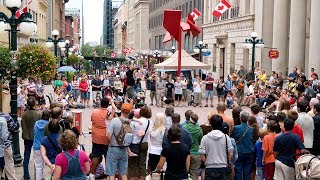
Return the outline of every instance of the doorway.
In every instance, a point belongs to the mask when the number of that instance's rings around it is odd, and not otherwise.
[[[224,69],[225,65],[225,48],[220,48],[220,77],[223,76],[221,77],[225,77],[225,67]]]

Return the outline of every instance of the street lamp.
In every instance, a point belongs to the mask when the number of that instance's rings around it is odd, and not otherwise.
[[[264,44],[262,39],[257,39],[258,34],[256,32],[252,32],[251,35],[251,39],[246,39],[244,43],[243,42],[243,47],[248,49],[252,48],[252,75],[253,80],[255,79],[254,70],[255,53],[255,47],[260,48],[264,48]]]
[[[71,45],[69,40],[67,40],[63,43],[65,44],[60,44],[61,46],[63,45],[65,46],[61,47],[61,52],[65,52],[65,57],[60,56],[62,57],[60,58],[66,58],[66,60],[65,64],[67,65],[69,55],[70,55],[74,52],[74,48],[73,45]]]
[[[202,52],[206,52],[208,51],[207,46],[203,44],[203,41],[199,41],[197,46],[195,46],[194,52],[197,53],[199,53],[199,61],[202,62],[203,62],[203,59]],[[201,76],[200,76],[202,79],[202,71],[200,71]]]
[[[58,55],[58,47],[63,48],[65,45],[64,39],[62,38],[58,38],[59,32],[58,30],[53,30],[52,33],[53,39],[49,37],[48,38],[45,45],[46,45],[47,48],[51,48],[54,47],[54,54],[56,58]]]
[[[160,57],[161,55],[159,51],[157,50],[156,50],[153,55],[156,59],[157,57],[157,63],[160,63]]]
[[[173,54],[175,53],[176,49],[176,47],[174,46],[172,46],[171,51]]]
[[[17,68],[17,32],[19,31],[27,36],[31,36],[35,31],[37,26],[32,20],[32,15],[29,13],[22,13],[19,18],[16,18],[16,13],[21,6],[21,0],[6,0],[6,6],[11,12],[11,17],[6,16],[3,12],[0,12],[0,33],[4,33],[4,32],[9,30],[11,39],[9,39],[10,43],[10,48],[12,55],[12,63],[15,68]],[[10,87],[11,100],[10,104],[11,108],[11,112],[10,114],[13,119],[15,123],[19,124],[17,118],[17,78],[16,69],[12,69],[11,74],[11,80],[9,85]],[[19,129],[12,133],[13,139],[12,149],[13,151],[14,164],[21,164],[22,160],[20,153],[19,138]],[[10,26],[11,29],[9,29],[9,24]],[[17,28],[19,24],[19,29]]]

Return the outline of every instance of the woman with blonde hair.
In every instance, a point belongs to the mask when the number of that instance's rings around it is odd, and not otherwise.
[[[58,154],[55,160],[54,180],[72,180],[70,179],[86,180],[86,176],[90,171],[90,165],[89,158],[84,151],[81,150],[77,150],[78,146],[78,140],[75,134],[70,130],[65,130],[63,134],[61,136],[59,140],[59,144],[61,148],[63,151],[62,153]]]
[[[160,159],[160,155],[162,150],[162,143],[163,137],[165,133],[166,129],[166,115],[163,113],[157,113],[154,120],[152,129],[151,130],[149,137],[149,147],[148,151],[149,155],[148,164],[148,173],[155,170]]]

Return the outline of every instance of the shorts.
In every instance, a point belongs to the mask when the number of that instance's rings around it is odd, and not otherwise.
[[[128,164],[128,157],[127,148],[113,147],[109,147],[107,154],[107,162],[109,163],[106,163],[105,174],[109,176],[115,176],[117,170],[120,175],[125,175],[127,174]]]
[[[149,154],[148,161],[148,167],[149,165],[151,169],[149,170],[153,171],[156,170],[157,164],[158,164],[160,159],[160,155],[153,154]]]
[[[175,94],[175,100],[178,101],[176,100],[181,101],[182,97],[182,94]]]
[[[88,92],[81,92],[81,99],[88,100],[90,99],[90,93]]]
[[[206,90],[205,93],[205,97],[207,98],[211,97],[209,98],[213,98],[213,90]]]
[[[187,94],[187,89],[183,89],[183,99],[186,100],[187,100],[188,92]]]
[[[275,166],[275,170],[273,179],[295,179],[295,169],[292,167],[290,167],[282,163],[281,161],[277,160],[276,159]]]
[[[238,90],[236,93],[236,97],[239,98],[240,97],[244,97],[244,90]]]
[[[146,176],[146,162],[148,147],[148,143],[142,143],[139,155],[134,157],[130,157],[128,161],[128,175],[131,177],[135,177]]]
[[[108,150],[108,146],[103,144],[100,144],[92,143],[92,153],[93,157],[100,157],[102,156],[106,157],[107,155]]]

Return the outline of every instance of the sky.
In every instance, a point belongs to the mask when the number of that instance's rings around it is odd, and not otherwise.
[[[100,38],[102,34],[103,22],[103,8],[104,0],[70,0],[66,5],[66,8],[78,8],[81,10],[82,7],[81,2],[83,1],[84,5],[84,34],[84,39],[85,43],[90,42],[100,42]]]

